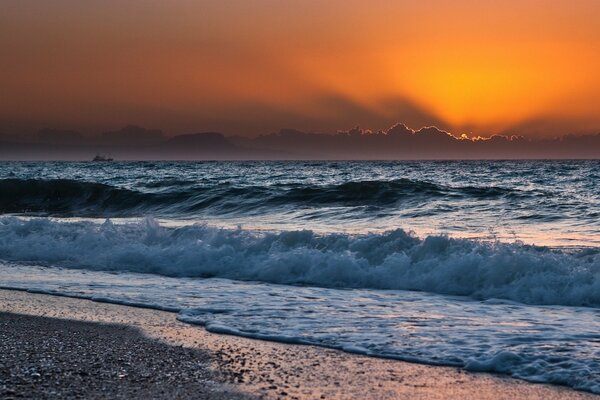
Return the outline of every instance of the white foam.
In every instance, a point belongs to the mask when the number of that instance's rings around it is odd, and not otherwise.
[[[584,307],[544,306],[525,305],[512,302],[482,302],[463,297],[438,295],[421,292],[362,289],[338,289],[279,285],[218,279],[172,278],[152,274],[112,273],[0,263],[0,286],[18,288],[172,311],[180,310],[178,317],[181,321],[200,325],[213,332],[281,342],[323,346],[360,354],[432,364],[451,365],[475,371],[499,372],[536,382],[556,383],[600,393],[600,378],[597,373],[600,368],[600,309]]]
[[[513,244],[490,243],[436,236],[419,239],[400,229],[381,234],[350,235],[346,234],[330,234],[320,235],[308,230],[274,233],[256,232],[239,229],[222,229],[200,225],[166,228],[149,218],[141,222],[118,225],[107,221],[103,224],[88,222],[59,222],[46,219],[25,220],[13,217],[0,218],[0,259],[19,262],[33,262],[72,268],[113,271],[129,271],[179,277],[217,277],[285,284],[295,284],[345,288],[406,289],[453,295],[464,295],[482,299],[501,299],[533,304],[554,304],[584,306],[600,306],[600,255],[596,248],[577,253]]]

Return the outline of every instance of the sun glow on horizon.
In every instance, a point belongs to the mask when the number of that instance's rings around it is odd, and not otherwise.
[[[358,125],[380,130],[400,121],[413,126],[436,125],[454,132],[466,131],[483,135],[502,132],[541,136],[600,130],[600,23],[600,3],[590,0],[574,0],[567,4],[557,0],[524,2],[512,0],[497,4],[482,4],[471,0],[391,3],[378,0],[366,7],[361,1],[308,2],[291,0],[285,4],[264,0],[251,4],[237,0],[227,5],[209,0],[201,2],[183,0],[169,4],[158,1],[115,2],[60,0],[53,4],[10,0],[0,18],[0,50],[8,56],[1,65],[0,84],[4,93],[0,100],[0,130],[36,130],[44,126],[95,130],[133,123],[158,127],[172,133],[196,130],[213,130],[231,134],[255,135],[286,127],[326,132]]]

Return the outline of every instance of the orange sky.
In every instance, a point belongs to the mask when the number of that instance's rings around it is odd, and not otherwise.
[[[0,132],[31,132],[43,127],[78,129],[90,133],[134,123],[172,133],[215,130],[230,134],[262,134],[284,127],[324,131],[360,126],[379,130],[399,121],[416,128],[432,124],[460,133],[487,134],[503,132],[537,136],[600,131],[600,2],[596,0],[547,0],[482,2],[469,0],[437,1],[274,0],[270,1],[54,0],[3,0],[0,23]]]

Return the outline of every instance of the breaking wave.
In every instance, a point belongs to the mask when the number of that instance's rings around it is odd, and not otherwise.
[[[244,213],[263,208],[292,208],[298,206],[346,206],[393,207],[404,204],[411,205],[425,203],[437,198],[455,198],[490,199],[503,197],[516,198],[529,195],[517,190],[498,187],[478,187],[474,186],[450,187],[423,181],[407,179],[362,181],[355,181],[325,185],[303,184],[275,184],[260,186],[237,186],[226,182],[200,185],[188,180],[169,180],[144,184],[141,190],[112,186],[107,184],[65,179],[15,179],[0,179],[0,213],[35,215],[97,217],[123,217],[151,215],[188,215],[194,212],[210,209],[220,213]]]
[[[596,307],[600,305],[600,252],[595,248],[575,251],[557,250],[517,244],[491,243],[440,236],[416,237],[400,229],[380,234],[318,234],[309,230],[272,233],[238,229],[222,229],[201,225],[167,228],[148,218],[138,223],[114,224],[109,220],[102,224],[87,222],[59,222],[46,219],[26,219],[4,216],[0,221],[0,260],[36,263],[77,269],[136,272],[176,277],[223,278],[286,284],[341,288],[362,288],[415,290],[442,294],[470,296],[479,299],[504,299],[531,304],[547,304]]]

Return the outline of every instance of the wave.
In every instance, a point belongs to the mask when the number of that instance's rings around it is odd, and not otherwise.
[[[243,213],[267,208],[271,210],[275,207],[293,208],[297,206],[395,207],[405,205],[423,204],[433,199],[446,197],[453,198],[488,199],[502,197],[517,197],[527,195],[516,190],[498,187],[450,187],[429,182],[409,179],[358,181],[326,185],[296,184],[276,184],[260,186],[238,186],[227,183],[197,183],[187,180],[169,180],[145,183],[143,191],[113,186],[107,184],[65,179],[46,179],[0,179],[0,213],[59,216],[106,217],[126,217],[130,216],[187,214],[205,210],[212,210],[219,213]]]
[[[67,179],[42,180],[30,179],[2,179],[0,183],[0,213],[41,213],[53,215],[91,215],[101,210],[107,213],[113,213],[120,210],[129,209],[134,209],[150,199],[149,195],[100,183],[83,182]]]
[[[238,229],[230,230],[201,225],[167,228],[148,218],[139,223],[113,224],[109,219],[103,224],[88,222],[59,222],[46,219],[25,219],[4,216],[0,221],[0,259],[20,263],[27,262],[78,269],[136,272],[176,277],[221,278],[324,287],[416,290],[441,294],[469,296],[479,299],[503,299],[531,304],[545,304],[600,307],[600,251],[595,248],[570,252],[516,244],[492,243],[438,236],[418,238],[400,229],[380,234],[318,234],[309,230],[274,233]]]

